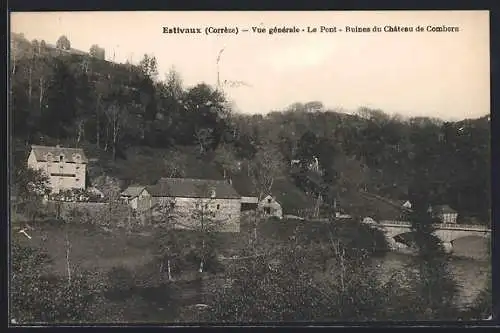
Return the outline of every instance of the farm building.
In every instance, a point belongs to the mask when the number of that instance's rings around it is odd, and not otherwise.
[[[147,207],[151,210],[152,216],[159,213],[153,207],[170,206],[172,209],[172,214],[175,218],[177,227],[190,229],[196,227],[196,223],[202,220],[206,223],[214,223],[218,231],[229,232],[239,232],[240,228],[240,223],[241,197],[232,186],[228,182],[221,180],[195,179],[180,178],[161,178],[155,185],[147,186],[142,190],[138,196],[137,204],[138,208]]]
[[[266,217],[276,217],[280,219],[284,216],[283,215],[282,208],[280,204],[273,196],[269,195],[266,196],[266,197],[262,199],[259,203],[259,210],[261,210]]]
[[[138,208],[138,203],[139,199],[148,196],[146,189],[145,191],[145,186],[137,185],[132,185],[128,187],[120,194],[122,200],[123,200],[130,205],[133,209],[137,210]]]

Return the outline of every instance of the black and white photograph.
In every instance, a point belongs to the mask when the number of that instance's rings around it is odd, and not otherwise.
[[[10,12],[9,17],[8,103],[9,133],[9,322],[10,326],[131,324],[175,325],[244,325],[292,323],[460,322],[496,320],[492,307],[492,241],[490,127],[490,13],[486,11],[152,11]]]

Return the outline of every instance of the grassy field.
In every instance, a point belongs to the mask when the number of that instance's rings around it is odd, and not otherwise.
[[[139,231],[131,232],[118,228],[112,231],[105,231],[100,228],[89,225],[67,224],[52,222],[33,224],[33,230],[28,230],[31,240],[16,230],[13,234],[22,244],[45,252],[54,260],[47,268],[47,272],[56,274],[64,278],[67,274],[66,250],[68,238],[70,245],[70,261],[73,274],[86,271],[104,273],[108,287],[104,295],[106,299],[106,312],[103,317],[105,321],[146,322],[196,321],[199,312],[192,307],[199,303],[209,303],[212,296],[225,285],[226,280],[225,271],[233,264],[238,264],[233,260],[220,260],[221,266],[220,271],[203,273],[203,279],[197,272],[197,264],[184,266],[173,274],[174,281],[168,281],[166,274],[159,271],[159,263],[155,260],[154,249],[155,229],[145,228]],[[259,242],[269,251],[278,250],[282,245],[297,241],[306,243],[324,233],[325,224],[303,221],[269,219],[258,223]],[[217,254],[226,257],[238,256],[245,257],[244,251],[250,249],[249,243],[253,230],[252,217],[242,219],[241,233],[221,234],[216,235]],[[358,229],[352,229],[353,234],[359,235]],[[267,259],[272,260],[272,252]]]
[[[105,282],[108,286],[104,293],[105,303],[102,317],[95,320],[109,322],[115,321],[134,322],[165,322],[192,321],[198,312],[191,307],[195,304],[206,302],[214,288],[214,284],[222,284],[223,275],[206,272],[202,281],[196,270],[196,266],[184,268],[180,273],[174,274],[174,281],[168,281],[165,273],[159,273],[158,262],[154,260],[152,241],[154,237],[152,229],[131,233],[120,228],[110,232],[88,225],[71,225],[54,222],[45,222],[32,225],[32,229],[27,231],[31,239],[14,229],[12,236],[23,245],[45,252],[53,259],[45,268],[45,272],[63,277],[67,276],[66,254],[68,237],[70,241],[70,261],[73,274],[83,273],[85,271],[104,273]],[[221,249],[234,248],[235,244],[242,243],[233,235],[219,235],[218,240]],[[225,255],[232,253],[225,251]]]

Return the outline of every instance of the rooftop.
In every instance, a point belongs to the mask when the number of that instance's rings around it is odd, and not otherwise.
[[[162,178],[154,185],[145,187],[152,196],[161,197],[174,197],[197,198],[210,198],[213,190],[216,198],[223,199],[239,199],[241,197],[236,191],[228,182],[221,180],[200,179],[184,178]]]
[[[438,205],[432,206],[432,209],[434,213],[441,214],[457,213],[455,210],[448,205],[444,204],[446,205]]]
[[[129,197],[130,198],[134,198],[138,196],[144,190],[145,186],[137,185],[132,185],[128,187],[120,194],[123,196]]]
[[[83,149],[81,148],[71,148],[56,146],[50,146],[32,145],[32,151],[34,152],[36,160],[45,162],[49,161],[59,161],[58,156],[63,155],[69,161],[76,162],[76,156],[79,155],[80,159],[79,163],[87,163],[88,161]]]

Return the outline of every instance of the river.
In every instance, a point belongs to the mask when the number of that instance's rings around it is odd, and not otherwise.
[[[491,261],[487,259],[480,259],[457,257],[453,257],[449,262],[449,268],[453,277],[459,288],[459,292],[458,301],[459,305],[465,305],[473,301],[477,296],[479,292],[485,288],[488,281],[488,273],[491,268]],[[384,278],[388,278],[392,274],[396,272],[406,270],[405,265],[409,264],[414,255],[395,252],[390,252],[381,258],[377,258],[372,261],[374,265]]]

